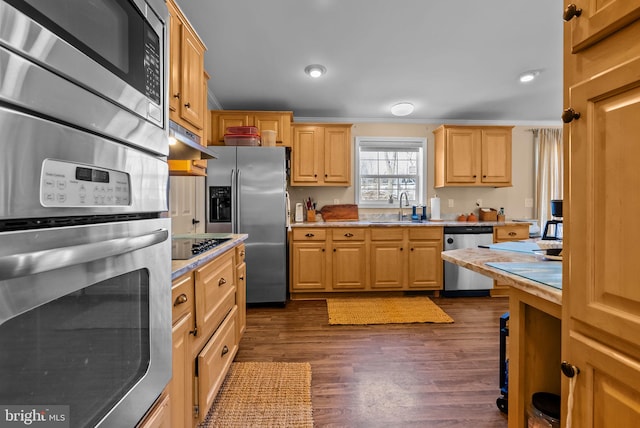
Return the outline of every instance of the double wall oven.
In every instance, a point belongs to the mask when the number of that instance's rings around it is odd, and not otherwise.
[[[162,0],[0,0],[0,409],[0,425],[47,417],[71,427],[135,427],[163,390],[171,376],[170,223],[168,216],[167,118],[166,109],[166,6]]]

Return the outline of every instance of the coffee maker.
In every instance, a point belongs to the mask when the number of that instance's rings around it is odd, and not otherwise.
[[[542,238],[544,240],[562,240],[563,232],[562,207],[562,200],[551,200],[551,209],[552,219],[546,222]]]

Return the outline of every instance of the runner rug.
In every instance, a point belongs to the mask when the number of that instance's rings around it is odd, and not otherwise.
[[[409,297],[335,298],[326,299],[330,325],[356,325],[402,323],[451,323],[455,321],[430,299],[424,295],[415,297]]]
[[[313,422],[311,396],[311,367],[309,363],[259,362],[238,362],[233,363],[205,420],[198,428],[231,427],[286,427],[313,428]]]

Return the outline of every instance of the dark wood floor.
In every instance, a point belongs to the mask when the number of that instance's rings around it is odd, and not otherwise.
[[[508,299],[484,297],[447,298],[441,297],[432,299],[456,321],[452,324],[403,324],[360,326],[329,326],[325,300],[288,302],[285,307],[248,307],[247,328],[235,361],[265,361],[310,362],[312,367],[312,396],[315,426],[320,427],[449,427],[498,428],[507,426],[507,417],[497,409],[496,400],[500,395],[499,382],[499,317],[508,310]]]

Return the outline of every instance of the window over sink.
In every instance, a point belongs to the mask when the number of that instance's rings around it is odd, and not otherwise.
[[[398,206],[400,194],[406,192],[411,205],[424,205],[426,188],[426,138],[379,137],[356,137],[355,161],[357,185],[355,187],[357,204],[364,208],[394,208]]]

